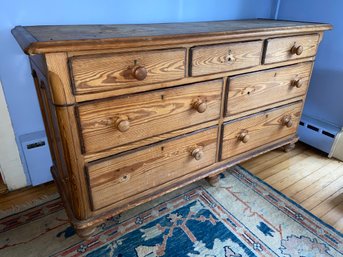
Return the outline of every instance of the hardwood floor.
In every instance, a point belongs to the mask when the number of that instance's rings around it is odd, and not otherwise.
[[[343,162],[333,159],[327,158],[325,154],[301,143],[298,143],[293,151],[286,153],[279,149],[267,153],[243,163],[242,166],[263,180],[276,189],[283,193],[327,223],[333,226],[338,230],[343,232]]]
[[[295,149],[287,153],[279,149],[267,153],[243,163],[242,166],[248,170],[310,211],[315,215],[342,232],[343,232],[343,163],[334,159],[328,159],[325,154],[298,142]],[[48,197],[56,193],[56,188],[54,183],[50,183],[37,187],[28,188],[8,193],[0,196],[0,211],[4,210],[43,198]]]
[[[20,210],[25,209],[30,206],[33,206],[38,203],[38,204],[46,200],[44,199],[49,199],[56,196],[57,192],[56,185],[52,182],[38,186],[34,187],[29,187],[5,193],[0,195],[0,213],[13,210]]]

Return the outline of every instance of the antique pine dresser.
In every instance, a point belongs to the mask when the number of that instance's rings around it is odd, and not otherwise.
[[[11,31],[22,49],[28,54],[53,159],[52,173],[61,195],[68,215],[79,236],[86,238],[92,235],[97,225],[112,216],[200,179],[207,178],[210,183],[215,185],[219,173],[231,166],[265,152],[280,147],[291,148],[297,140],[296,131],[302,111],[318,46],[325,30],[332,29],[328,24],[267,20],[249,20],[162,24],[118,25],[44,26],[18,26]]]

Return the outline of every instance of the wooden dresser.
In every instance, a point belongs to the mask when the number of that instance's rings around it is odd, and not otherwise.
[[[21,47],[29,56],[34,80],[48,137],[54,165],[51,170],[57,184],[71,222],[81,237],[90,237],[96,226],[102,223],[105,219],[193,182],[207,177],[210,183],[215,184],[218,174],[233,165],[275,148],[283,146],[290,148],[297,140],[296,132],[305,99],[318,46],[325,30],[332,28],[327,24],[266,20],[240,20],[211,22],[162,24],[126,25],[40,26],[16,27],[11,31]]]

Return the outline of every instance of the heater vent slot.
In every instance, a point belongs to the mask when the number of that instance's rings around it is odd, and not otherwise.
[[[316,127],[312,125],[307,125],[308,128],[317,132],[319,131],[319,128]]]
[[[335,134],[334,136],[333,134],[326,131],[322,131],[322,135],[323,134],[329,137],[334,138],[335,138]]]

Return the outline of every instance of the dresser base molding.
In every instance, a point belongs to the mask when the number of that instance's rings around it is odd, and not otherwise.
[[[150,201],[175,190],[205,178],[212,186],[216,186],[219,179],[220,174],[229,168],[240,163],[275,149],[279,148],[283,149],[284,146],[295,144],[299,138],[294,135],[278,140],[267,145],[264,145],[251,151],[238,155],[224,161],[212,165],[198,171],[195,176],[187,176],[183,179],[178,180],[178,182],[151,195],[128,204],[122,208],[109,209],[111,207],[105,207],[106,211],[100,210],[92,213],[95,215],[85,220],[78,220],[75,218],[67,205],[68,201],[63,201],[66,209],[66,211],[71,223],[79,237],[83,239],[88,239],[93,236],[97,226],[103,223],[108,219],[125,211]],[[63,188],[61,183],[63,183],[58,177],[57,170],[53,167],[51,169],[52,174],[61,194],[62,199],[68,198],[60,188]]]

